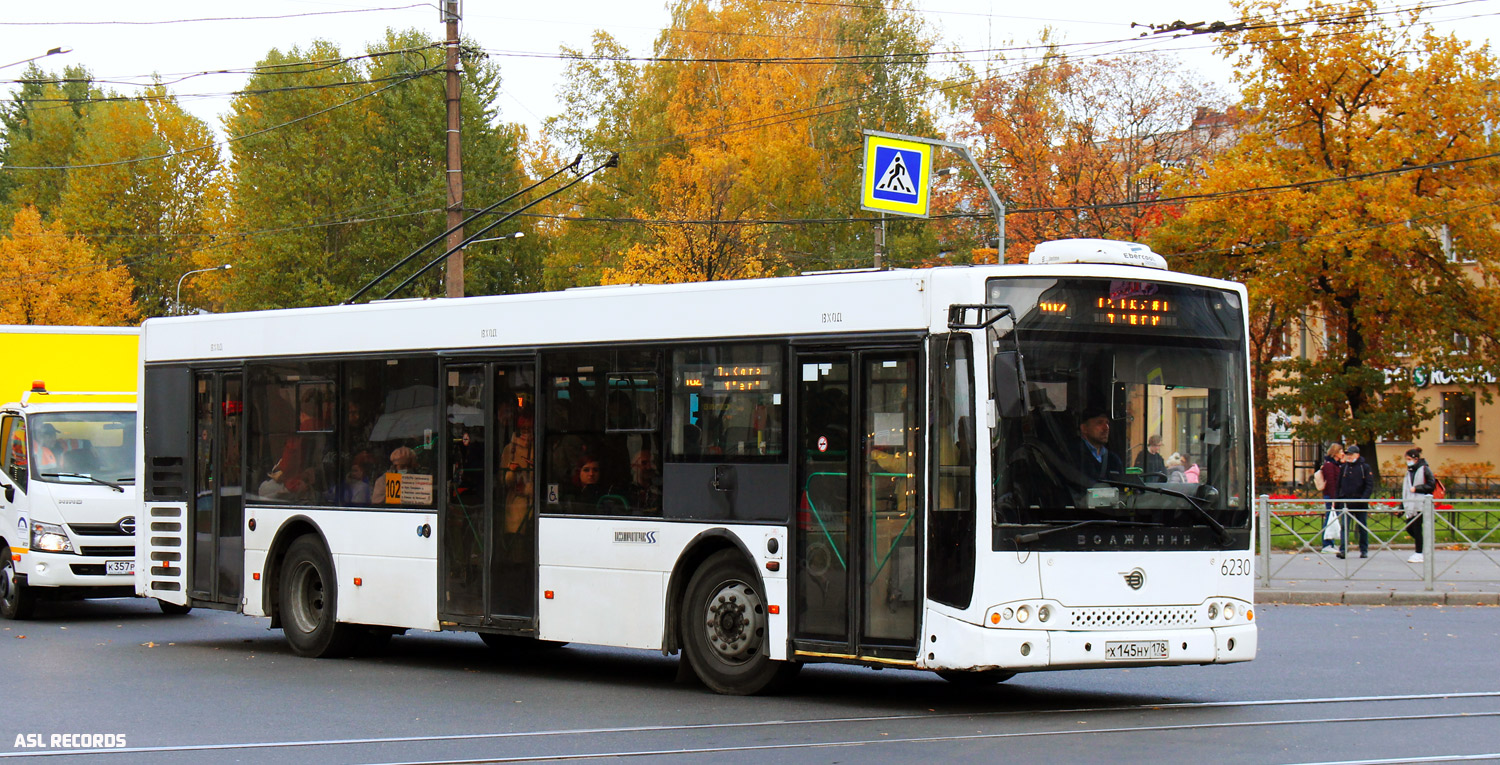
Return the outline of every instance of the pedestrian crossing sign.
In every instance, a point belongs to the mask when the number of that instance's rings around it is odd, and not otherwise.
[[[927,217],[931,167],[932,145],[893,137],[866,133],[862,202],[863,209],[916,217]]]

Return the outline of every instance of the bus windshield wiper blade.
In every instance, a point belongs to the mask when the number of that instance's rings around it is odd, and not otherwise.
[[[1185,500],[1200,517],[1216,532],[1221,544],[1228,545],[1234,540],[1228,531],[1210,512],[1202,503],[1200,499],[1186,493],[1151,484],[1141,483],[1132,483],[1105,479],[1101,479],[1101,483],[1117,487],[1143,490],[1168,496],[1173,496]]]
[[[114,490],[123,493],[124,489],[118,484],[100,479],[90,475],[73,472],[44,472],[40,474],[44,477],[69,477],[82,478],[97,484],[108,486]]]
[[[1158,527],[1164,525],[1159,523],[1136,521],[1128,521],[1103,519],[1081,521],[1061,526],[1050,527],[1033,532],[1017,535],[1013,540],[1018,543],[1028,543],[1036,541],[1044,536],[1092,525],[1142,527]]]

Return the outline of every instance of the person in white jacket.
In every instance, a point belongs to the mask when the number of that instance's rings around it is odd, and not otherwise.
[[[1415,552],[1407,559],[1407,563],[1422,563],[1424,559],[1423,552],[1424,546],[1422,508],[1423,503],[1415,499],[1419,495],[1431,495],[1436,487],[1437,479],[1427,462],[1422,457],[1422,449],[1414,447],[1406,451],[1405,456],[1407,468],[1402,485],[1403,514],[1406,521],[1405,531],[1411,536],[1415,543]]]

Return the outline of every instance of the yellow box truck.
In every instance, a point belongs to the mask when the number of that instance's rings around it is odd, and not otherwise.
[[[135,463],[139,329],[131,328],[0,326],[0,342],[7,351],[0,365],[0,537],[0,616],[10,619],[27,619],[39,599],[132,596],[135,565]]]

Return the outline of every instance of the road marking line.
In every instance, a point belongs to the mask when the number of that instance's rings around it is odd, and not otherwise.
[[[966,713],[922,713],[794,720],[771,720],[744,722],[612,727],[485,733],[218,744],[195,744],[109,749],[46,750],[19,752],[0,752],[0,758],[82,755],[87,754],[121,754],[280,748],[521,738],[538,737],[705,730],[795,725],[820,725],[926,719],[987,718],[1048,715],[1074,715],[1086,713],[1132,712],[1171,709],[1212,708],[1434,700],[1500,697],[1500,691],[1298,699],[1197,702],[1176,702],[1105,707]],[[1474,716],[1487,716],[1493,713],[1474,713]],[[1418,719],[1422,716],[1413,716],[1399,719]],[[1000,736],[1026,735],[1013,733]]]

